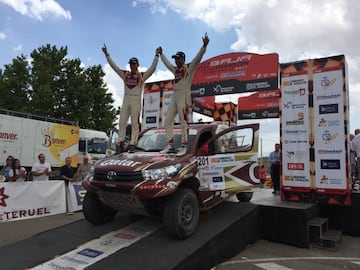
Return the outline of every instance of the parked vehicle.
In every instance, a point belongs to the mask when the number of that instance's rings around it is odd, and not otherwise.
[[[259,131],[259,124],[252,124],[232,127],[219,123],[190,124],[189,131],[189,142],[186,154],[181,156],[176,153],[159,154],[166,144],[165,128],[151,128],[144,131],[140,136],[134,153],[125,152],[102,159],[96,163],[94,173],[85,178],[83,184],[87,191],[83,203],[83,212],[86,219],[94,224],[101,224],[111,221],[119,210],[141,215],[162,217],[165,227],[171,235],[181,239],[189,237],[195,232],[199,221],[199,212],[207,210],[220,203],[231,196],[236,195],[240,201],[249,201],[252,197],[251,188],[260,181],[257,176],[257,163]],[[181,147],[181,127],[175,126],[174,130],[175,150]]]
[[[37,162],[39,153],[44,153],[46,157],[46,161],[51,164],[53,171],[49,178],[54,179],[58,179],[61,166],[63,166],[66,157],[71,157],[72,160],[71,165],[75,167],[82,162],[83,156],[87,155],[92,163],[114,153],[114,152],[108,149],[108,144],[109,138],[105,132],[86,129],[80,129],[77,123],[60,119],[7,110],[0,108],[0,162],[5,162],[7,156],[11,155],[19,159],[24,167],[30,172],[33,164]]]
[[[93,164],[98,160],[106,157],[111,155],[116,151],[112,151],[109,147],[109,138],[106,132],[89,129],[80,129],[79,138],[79,145],[78,164],[82,163],[83,157],[86,156],[88,157],[90,162]]]

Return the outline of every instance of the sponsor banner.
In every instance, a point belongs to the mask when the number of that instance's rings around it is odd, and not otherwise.
[[[204,190],[225,190],[225,181],[224,170],[223,168],[225,164],[232,163],[232,164],[236,161],[233,155],[230,156],[227,156],[216,158],[216,156],[203,156],[197,158],[197,162],[199,171],[200,183],[200,188]]]
[[[238,120],[253,119],[275,118],[279,118],[279,109],[280,89],[274,89],[276,90],[262,91],[257,92],[245,97],[240,97],[238,100]]]
[[[309,132],[310,119],[308,104],[309,95],[307,74],[301,72],[297,73],[283,73],[282,80],[282,92],[281,101],[282,115],[281,122],[283,143],[282,141],[282,171],[283,179],[282,184],[283,186],[309,188],[311,183],[310,180],[310,155],[308,146],[310,133]]]
[[[214,112],[215,102],[215,96],[209,96],[207,97],[194,98],[192,99],[193,103],[193,111],[204,115],[210,117],[212,117]]]
[[[143,122],[143,128],[158,127],[162,126],[165,120],[166,114],[171,101],[173,96],[173,80],[168,80],[166,81],[161,81],[149,83],[146,83],[144,87],[143,104],[143,116],[142,114]],[[179,122],[177,115],[174,122]]]
[[[51,180],[53,181],[25,182],[0,182],[0,222],[8,222],[41,217],[65,213],[66,209],[65,192],[65,183],[61,180]]]
[[[229,155],[223,154],[225,155],[207,156],[202,156],[197,158],[197,162],[199,171],[201,189],[210,190],[226,190],[226,184],[225,177],[224,168],[228,166],[234,166],[237,162],[234,155]]]
[[[282,83],[280,108],[281,112],[282,162],[282,199],[297,200],[305,199],[333,204],[342,204],[347,205],[351,204],[349,152],[349,144],[347,140],[349,132],[349,112],[348,108],[349,100],[347,78],[346,61],[344,55],[281,64]]]
[[[151,92],[144,94],[144,102],[143,111],[144,115],[143,122],[144,128],[157,127],[159,126],[160,114],[160,106],[159,108],[160,100],[160,92]]]
[[[82,206],[86,191],[81,182],[77,182],[73,183],[74,182],[69,182],[67,189],[67,199],[68,211],[71,212],[82,211]]]
[[[314,141],[317,149],[315,157],[316,183],[316,188],[321,189],[347,189],[347,174],[344,143],[346,136],[344,133],[344,117],[343,78],[343,70],[340,65],[337,70],[332,69],[316,68],[314,70],[314,135]]]
[[[98,238],[88,242],[69,252],[58,256],[55,258],[42,264],[31,268],[34,270],[51,270],[55,269],[80,270],[85,269],[116,252],[131,245],[159,229],[161,227],[161,223],[155,221],[150,219],[143,219],[135,223],[134,223],[115,231],[113,231]]]
[[[191,89],[193,97],[198,97],[219,95],[239,93],[278,89],[279,73],[279,69],[278,54],[275,53],[262,55],[258,54],[237,52],[220,55],[209,59],[199,64],[194,75]]]

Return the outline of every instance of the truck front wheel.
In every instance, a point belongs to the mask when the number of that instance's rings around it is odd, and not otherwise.
[[[83,203],[83,213],[86,219],[90,222],[96,225],[99,225],[104,224],[111,221],[115,216],[117,212],[117,211],[103,204],[95,193],[87,191],[85,195]]]
[[[163,215],[163,219],[164,225],[167,231],[172,235],[180,239],[184,239],[190,237],[195,231],[197,227],[199,220],[199,203],[197,198],[193,190],[186,188],[179,188],[179,190],[166,202]]]
[[[252,199],[253,193],[254,192],[241,192],[236,194],[237,199],[241,202],[248,202]]]

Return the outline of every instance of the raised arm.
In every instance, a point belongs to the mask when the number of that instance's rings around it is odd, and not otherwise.
[[[158,50],[162,61],[167,68],[174,74],[175,72],[175,65],[174,67],[171,63],[166,57],[163,53],[162,49],[161,47],[158,47],[157,51]]]
[[[119,68],[116,64],[111,58],[107,48],[105,44],[104,45],[102,48],[102,52],[103,51],[105,56],[107,60],[107,61],[113,70],[123,79],[125,78],[125,71]]]
[[[196,56],[193,59],[190,64],[189,69],[189,73],[192,73],[196,67],[200,62],[202,58],[206,51],[207,46],[209,42],[209,39],[207,34],[206,32],[203,38],[202,36],[203,45],[200,49]]]
[[[157,48],[155,54],[155,56],[151,65],[146,71],[144,74],[143,79],[144,77],[144,81],[146,80],[152,75],[156,68],[158,63],[158,59],[160,54],[160,50],[161,49]]]

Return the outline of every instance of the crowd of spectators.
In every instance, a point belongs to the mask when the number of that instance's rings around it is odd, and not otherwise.
[[[0,171],[0,182],[13,182],[36,181],[48,181],[52,170],[51,164],[46,161],[46,156],[42,153],[38,155],[38,161],[34,164],[29,172],[21,165],[21,161],[13,156],[9,155],[6,160]],[[65,181],[66,185],[70,182],[77,182],[81,181],[84,176],[90,173],[91,169],[91,165],[87,156],[84,156],[83,163],[76,167],[72,167],[71,164],[72,160],[71,157],[66,157],[63,165],[60,170],[60,178]]]

